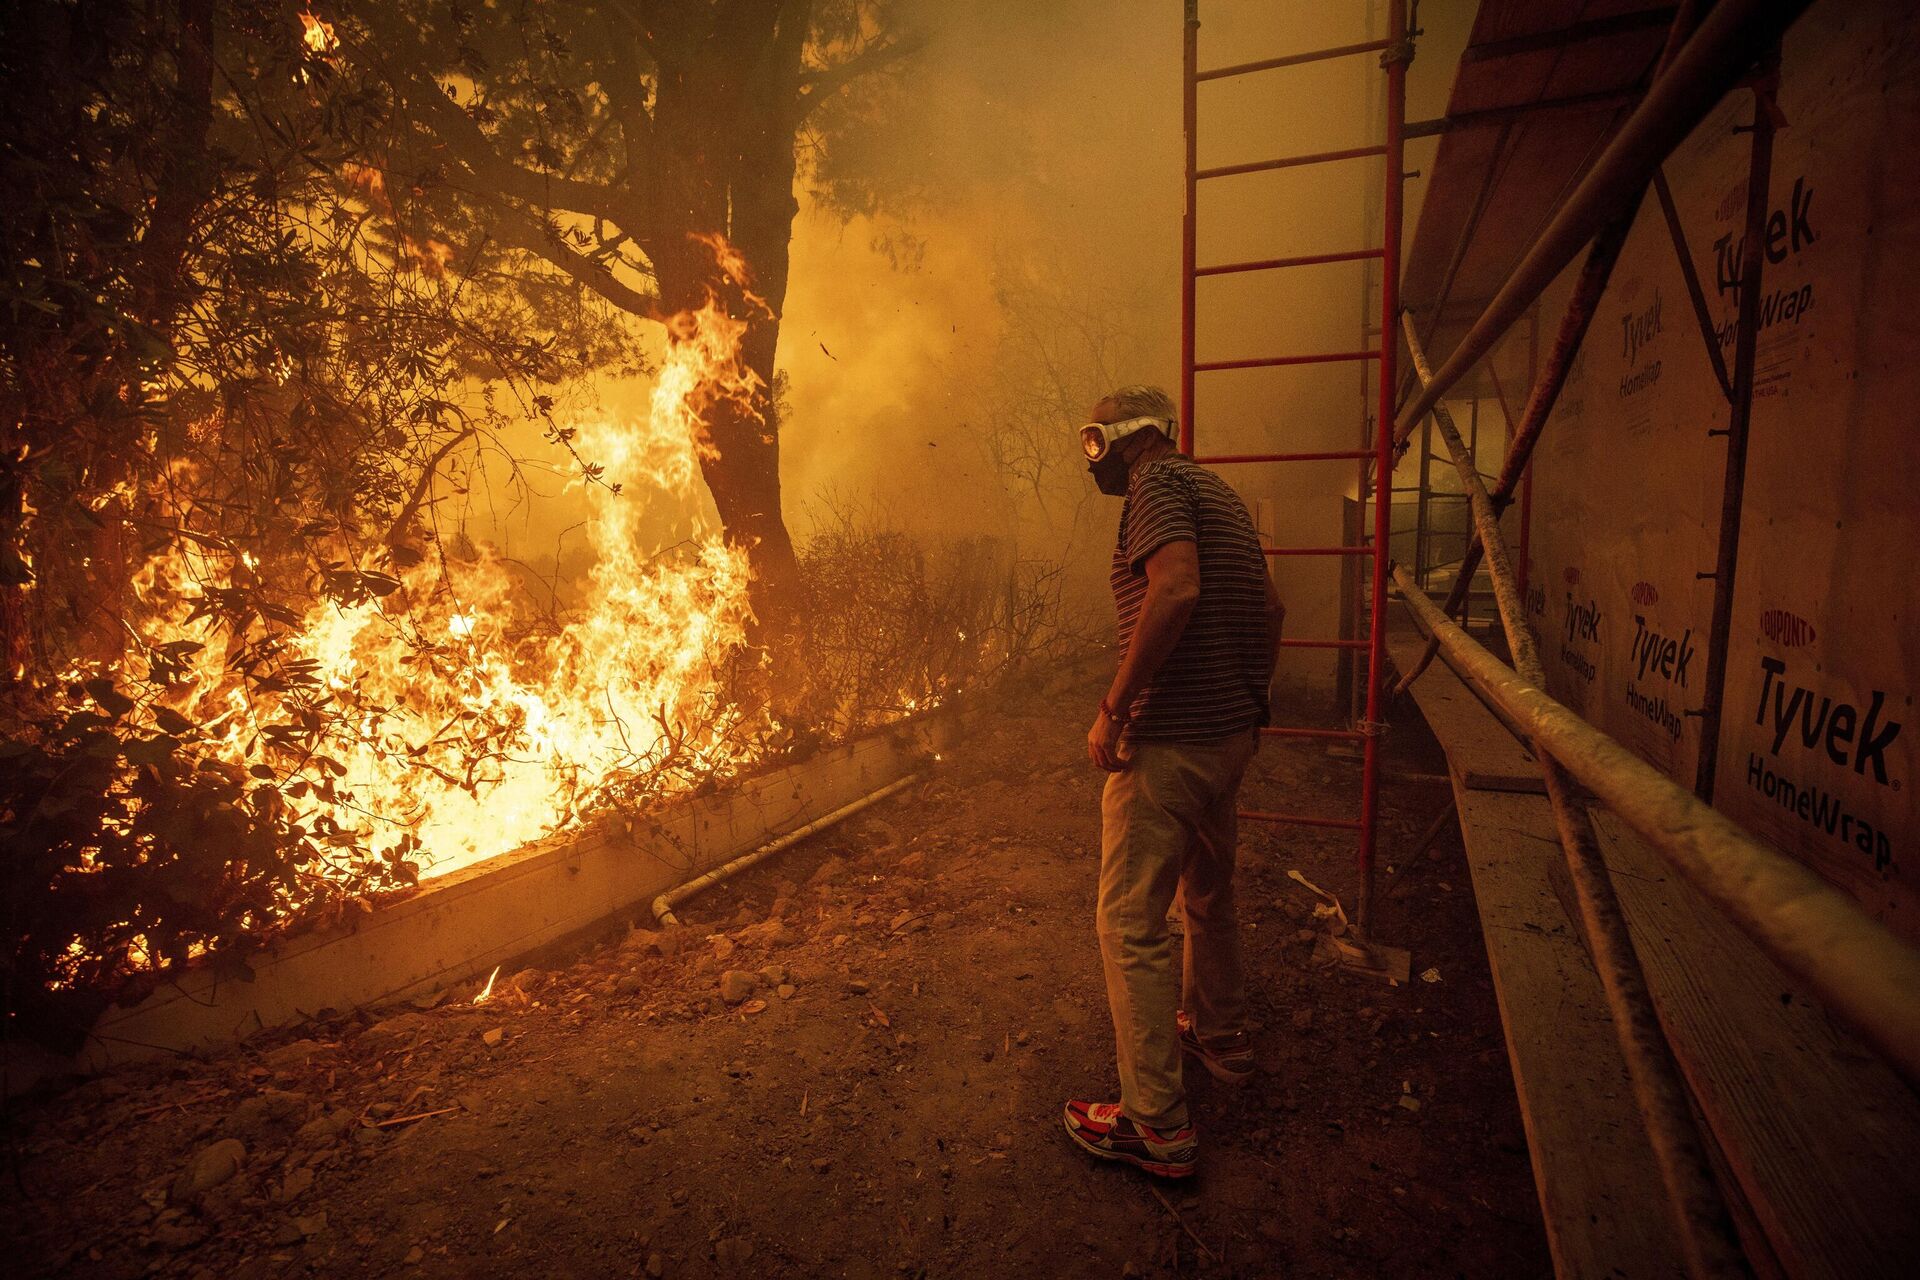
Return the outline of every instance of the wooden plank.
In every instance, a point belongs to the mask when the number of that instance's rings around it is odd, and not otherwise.
[[[1546,798],[1525,792],[1472,789],[1465,782],[1467,765],[1490,774],[1516,776],[1530,761],[1525,751],[1445,665],[1437,663],[1413,686],[1413,695],[1448,755],[1471,875],[1555,1272],[1559,1277],[1658,1277],[1683,1275],[1682,1255],[1662,1203],[1658,1170],[1632,1092],[1600,984],[1553,885],[1563,860]],[[1389,650],[1402,669],[1419,655],[1418,635],[1392,633]]]
[[[1920,1100],[1894,1073],[1824,1014],[1798,986],[1614,815],[1596,807],[1591,813],[1664,1027],[1693,1094],[1769,1242],[1790,1276],[1839,1278],[1907,1274],[1920,1254]]]

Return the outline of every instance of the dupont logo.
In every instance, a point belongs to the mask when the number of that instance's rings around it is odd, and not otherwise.
[[[1644,607],[1650,607],[1658,602],[1659,594],[1657,590],[1651,583],[1645,581],[1635,582],[1629,593],[1630,599],[1635,603]]]
[[[1563,579],[1567,586],[1572,586],[1577,585],[1580,581],[1580,570],[1576,567],[1568,567],[1563,570]]]
[[[1817,634],[1811,623],[1791,612],[1783,609],[1767,609],[1760,614],[1761,633],[1772,642],[1787,648],[1802,647],[1811,643]]]

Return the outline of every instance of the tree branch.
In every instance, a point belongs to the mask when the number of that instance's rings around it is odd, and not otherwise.
[[[489,201],[501,216],[492,226],[493,235],[500,243],[531,254],[556,267],[613,305],[631,314],[661,322],[666,318],[658,295],[633,288],[616,278],[609,269],[587,256],[566,248],[550,223],[532,224],[523,212],[495,198]]]
[[[883,44],[872,45],[837,65],[809,72],[801,77],[801,86],[795,106],[795,120],[803,119],[823,101],[856,79],[919,51],[925,44],[924,36],[912,35],[898,38]]]
[[[454,157],[478,181],[527,204],[544,209],[563,209],[620,221],[617,192],[599,184],[528,169],[502,156],[487,133],[430,78],[403,72],[409,101],[424,110],[434,134]]]

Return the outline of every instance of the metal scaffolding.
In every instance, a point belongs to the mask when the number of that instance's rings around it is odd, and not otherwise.
[[[1198,68],[1198,0],[1186,0],[1184,53],[1185,207],[1182,248],[1181,449],[1203,464],[1226,464],[1355,461],[1358,473],[1356,493],[1365,499],[1369,473],[1374,477],[1374,525],[1371,543],[1267,548],[1268,556],[1371,557],[1369,634],[1364,641],[1350,635],[1282,640],[1284,647],[1365,650],[1367,659],[1364,711],[1346,730],[1275,726],[1262,731],[1272,737],[1348,740],[1362,744],[1362,782],[1357,818],[1246,809],[1239,817],[1255,821],[1356,831],[1359,886],[1354,921],[1364,939],[1372,914],[1385,650],[1385,599],[1387,595],[1396,356],[1389,336],[1397,313],[1402,207],[1405,68],[1414,56],[1402,0],[1388,0],[1388,33],[1381,39],[1205,70]],[[1376,53],[1386,83],[1386,125],[1381,144],[1200,169],[1197,163],[1198,85],[1203,82]],[[1200,266],[1195,259],[1198,184],[1205,180],[1383,156],[1385,162],[1380,246],[1327,253]],[[1203,277],[1376,259],[1382,262],[1378,348],[1197,361],[1195,351],[1196,282]],[[1377,407],[1371,437],[1349,451],[1197,455],[1194,404],[1197,373],[1365,361],[1377,361]]]
[[[1772,50],[1805,3],[1722,0],[1703,15],[1699,4],[1680,6],[1651,88],[1440,369],[1430,372],[1412,318],[1403,316],[1411,363],[1421,381],[1393,424],[1399,449],[1430,416],[1459,472],[1473,513],[1473,540],[1446,608],[1435,604],[1404,565],[1392,577],[1430,641],[1426,653],[1395,690],[1411,685],[1437,651],[1531,748],[1541,768],[1575,890],[1577,920],[1594,960],[1693,1276],[1747,1274],[1747,1268],[1575,783],[1591,791],[1773,958],[1852,1024],[1909,1083],[1920,1084],[1920,955],[1803,865],[1757,841],[1709,807],[1739,528],[1747,426],[1750,419],[1763,231],[1773,130]],[[1728,449],[1717,564],[1699,576],[1715,581],[1701,769],[1692,794],[1547,696],[1538,647],[1499,519],[1515,494],[1648,185],[1654,183],[1688,274],[1692,265],[1658,166],[1716,102],[1744,82],[1752,88],[1754,113],[1734,369],[1716,368],[1729,400]],[[1488,490],[1442,399],[1478,364],[1584,245],[1590,248],[1553,342],[1540,365],[1495,487]],[[1513,665],[1503,663],[1447,617],[1464,599],[1483,555]]]

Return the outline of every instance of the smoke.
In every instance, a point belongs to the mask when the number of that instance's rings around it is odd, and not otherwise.
[[[1082,602],[1098,611],[1116,503],[1097,498],[1075,453],[1071,427],[1116,382],[1178,383],[1180,225],[1182,205],[1181,6],[1171,0],[981,0],[963,5],[917,0],[902,7],[902,24],[923,37],[881,119],[861,131],[842,160],[872,178],[873,206],[848,219],[844,207],[801,190],[779,357],[784,380],[781,443],[786,519],[801,540],[825,513],[850,504],[924,538],[985,534],[1073,562]],[[1368,55],[1201,85],[1201,167],[1365,145],[1378,139],[1378,63]],[[1378,159],[1211,180],[1201,185],[1198,259],[1202,264],[1361,248],[1378,244]],[[1201,360],[1371,347],[1378,302],[1362,263],[1203,279],[1197,333]],[[1372,365],[1341,364],[1201,375],[1196,414],[1202,453],[1353,448],[1364,431]],[[1383,6],[1203,0],[1202,67],[1366,40],[1384,29]],[[1275,542],[1318,546],[1341,540],[1341,499],[1352,494],[1356,471],[1345,464],[1232,468],[1230,476]],[[487,534],[548,563],[574,518],[558,460],[532,500],[482,513]],[[1337,623],[1338,565],[1296,559],[1278,567],[1297,633],[1332,634]],[[1453,59],[1423,55],[1410,82],[1410,116],[1443,110]],[[643,415],[647,385],[607,378],[579,391],[582,411]],[[664,494],[648,527],[671,542],[711,516]],[[1473,5],[1428,3],[1421,20],[1450,43],[1463,36]],[[1034,456],[1057,448],[1057,464],[1010,475],[1001,436],[1012,430]],[[1418,184],[1410,185],[1407,227],[1417,210]]]

